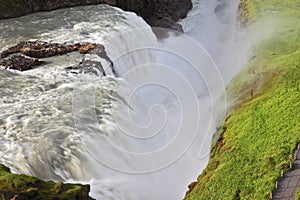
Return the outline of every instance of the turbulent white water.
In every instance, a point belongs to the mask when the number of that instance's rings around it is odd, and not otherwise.
[[[91,184],[91,196],[97,199],[182,199],[189,183],[194,180],[207,163],[210,149],[212,135],[220,119],[224,114],[225,102],[218,100],[224,90],[224,86],[241,68],[246,60],[248,45],[241,45],[235,26],[238,1],[202,0],[194,0],[194,8],[182,23],[187,35],[170,34],[168,38],[158,43],[151,29],[141,18],[132,13],[125,12],[105,5],[70,8],[51,12],[35,14],[15,19],[0,21],[0,48],[3,50],[21,41],[38,39],[53,42],[71,43],[78,42],[89,42],[105,44],[107,53],[113,62],[117,77],[112,72],[107,61],[96,56],[80,55],[73,53],[69,55],[47,59],[48,65],[26,72],[16,72],[0,70],[0,162],[11,168],[13,172],[29,174],[48,180],[58,180]],[[77,64],[84,58],[100,60],[109,76],[101,77],[84,74],[72,74],[64,68]]]

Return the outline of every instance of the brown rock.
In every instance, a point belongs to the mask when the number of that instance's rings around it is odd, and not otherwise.
[[[94,43],[84,43],[86,44],[81,44],[81,45],[78,50],[80,52],[78,53],[85,54],[89,54],[87,53],[91,54],[89,53],[98,45]]]
[[[91,43],[87,43],[81,44],[77,43],[69,45],[54,43],[49,43],[42,41],[24,41],[4,51],[0,54],[1,58],[5,58],[10,54],[21,53],[29,57],[20,56],[20,55],[16,56],[16,55],[8,59],[3,61],[1,64],[7,68],[14,69],[22,71],[33,69],[34,67],[44,63],[36,58],[45,58],[54,56],[63,55],[73,51],[77,51],[81,54],[94,54],[108,61],[110,64],[112,72],[117,76],[113,66],[113,62],[111,60],[108,56],[103,45],[99,44]],[[82,71],[82,68],[89,69],[83,71],[93,71],[91,67],[87,67],[87,65],[92,66],[96,63],[84,62],[84,67],[80,66]],[[102,69],[101,63],[98,68],[102,73],[105,76]]]
[[[30,57],[39,58],[45,58],[60,55],[62,55],[66,53],[78,50],[79,47],[80,49],[80,44],[69,45],[65,45],[56,43],[49,43],[41,41],[23,41],[1,53],[1,58],[5,58],[6,57],[10,54],[17,53],[22,53]]]
[[[290,168],[290,164],[284,163],[286,164],[282,164],[278,167],[281,171],[282,170]]]
[[[188,185],[189,191],[191,191],[196,187],[197,183],[198,182],[192,182],[192,183]]]
[[[19,55],[15,55],[8,59],[7,59],[0,63],[0,65],[5,66],[5,68],[13,69],[21,71],[24,71],[32,69],[35,67],[40,65],[44,63],[44,62],[39,60],[35,58],[26,57]]]
[[[96,54],[105,59],[108,58],[106,54],[104,46],[99,44],[91,43],[86,43],[82,44],[76,43],[71,45],[67,45],[55,43],[49,43],[42,41],[37,41],[39,40],[35,41],[24,41],[2,52],[0,56],[1,58],[5,58],[6,57],[10,54],[18,53],[22,53],[30,57],[39,58],[46,58],[65,54],[73,51],[77,51],[82,54]]]

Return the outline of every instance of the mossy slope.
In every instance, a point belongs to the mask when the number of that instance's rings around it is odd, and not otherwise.
[[[295,198],[295,200],[300,200],[300,190],[299,190],[296,195]]]
[[[256,20],[265,15],[278,25],[270,38],[260,41],[255,48],[253,57],[249,64],[229,85],[227,89],[230,100],[238,103],[231,112],[224,125],[222,135],[212,150],[210,162],[207,167],[198,178],[197,184],[193,184],[192,190],[186,196],[186,200],[205,199],[269,199],[276,182],[283,171],[278,168],[281,164],[291,162],[296,145],[300,142],[300,0],[289,0],[285,1],[273,0],[260,1],[256,0],[245,0],[241,2],[251,4],[251,11],[251,20]],[[242,14],[241,16],[248,16],[248,14]]]
[[[85,186],[70,184],[62,184],[61,182],[57,183],[51,182],[47,182],[40,180],[36,178],[23,175],[12,174],[8,168],[0,164],[0,200],[12,199],[33,200],[31,199],[40,200],[46,200],[55,199],[59,200],[86,199],[92,199],[88,195],[90,188],[86,184]]]

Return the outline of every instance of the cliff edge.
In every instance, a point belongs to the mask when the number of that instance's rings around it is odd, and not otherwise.
[[[275,0],[263,1],[241,0],[239,14],[241,26],[247,26],[251,24],[258,27],[265,27],[266,23],[272,27],[263,33],[269,37],[265,37],[255,45],[251,58],[246,68],[239,73],[230,83],[227,87],[228,102],[233,105],[229,111],[221,135],[211,152],[209,164],[195,182],[189,186],[190,191],[186,195],[185,200],[216,199],[270,199],[277,181],[285,171],[289,170],[289,163],[293,160],[296,147],[300,140],[300,78],[300,18],[299,5],[298,1],[289,0],[280,2]]]

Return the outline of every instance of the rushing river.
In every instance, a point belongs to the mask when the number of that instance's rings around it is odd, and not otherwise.
[[[113,62],[113,66],[106,60],[96,56],[73,53],[63,56],[45,59],[47,65],[25,72],[0,69],[0,161],[16,173],[22,173],[48,180],[91,184],[91,196],[97,199],[129,200],[150,199],[182,199],[189,183],[195,180],[208,161],[212,135],[224,115],[225,101],[222,95],[226,84],[243,66],[247,59],[247,45],[241,45],[236,28],[236,16],[238,1],[202,0],[193,0],[194,7],[187,18],[181,21],[186,34],[171,33],[168,38],[158,41],[149,26],[139,17],[134,14],[104,5],[71,8],[48,12],[38,13],[19,18],[0,21],[0,51],[25,40],[38,40],[71,44],[78,42],[88,42],[104,44],[108,55]],[[65,68],[77,65],[84,59],[100,61],[105,69],[107,76],[99,76],[79,73],[72,73]]]

